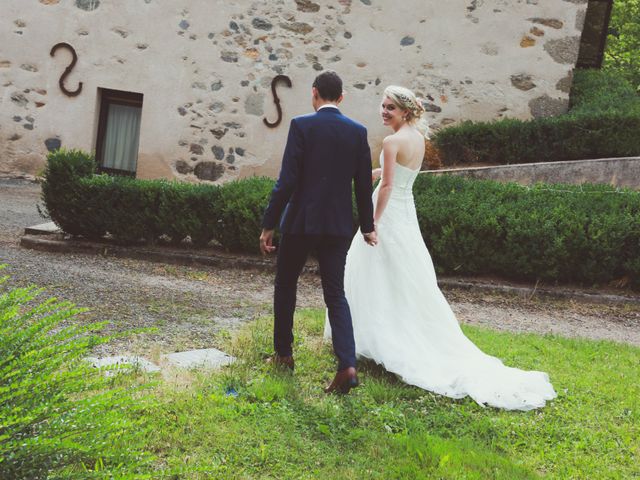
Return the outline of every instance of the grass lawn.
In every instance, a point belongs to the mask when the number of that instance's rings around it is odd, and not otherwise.
[[[157,458],[157,469],[152,478],[297,479],[433,479],[640,478],[640,349],[613,343],[563,339],[555,336],[517,335],[465,326],[465,333],[485,351],[503,359],[510,366],[548,371],[559,396],[542,410],[527,412],[507,412],[479,406],[470,399],[450,400],[401,383],[372,363],[360,363],[361,386],[347,396],[326,396],[321,389],[332,378],[334,362],[330,347],[322,342],[324,311],[309,310],[299,312],[296,318],[296,374],[275,371],[262,362],[262,353],[271,351],[271,324],[268,318],[251,325],[234,338],[220,339],[218,346],[239,357],[241,361],[214,374],[187,374],[175,382],[163,382],[155,389],[155,403],[146,411],[155,424],[146,446]],[[225,394],[232,387],[238,396]]]

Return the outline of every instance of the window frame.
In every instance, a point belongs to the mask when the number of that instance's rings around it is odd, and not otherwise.
[[[95,156],[96,162],[96,171],[99,173],[106,173],[110,175],[136,177],[137,169],[137,158],[136,161],[136,171],[132,171],[103,167],[104,143],[110,104],[138,107],[142,110],[144,94],[140,93],[123,91],[104,88],[99,88],[100,98],[100,109],[96,142],[96,152]]]

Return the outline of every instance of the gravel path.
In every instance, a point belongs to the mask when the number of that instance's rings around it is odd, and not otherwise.
[[[23,249],[17,245],[24,227],[43,222],[36,209],[40,193],[39,185],[19,180],[0,180],[0,263],[8,264],[6,271],[12,278],[11,282],[18,285],[35,284],[46,288],[48,295],[71,301],[90,310],[82,316],[88,320],[109,320],[109,332],[141,327],[157,327],[157,332],[111,342],[96,353],[135,353],[155,356],[161,353],[216,346],[220,336],[246,322],[271,312],[272,275],[253,271],[176,266],[139,261],[78,254],[74,255],[42,252]],[[595,339],[605,339],[640,345],[640,304],[607,305],[514,296],[449,288],[444,291],[460,321],[508,331],[547,333]],[[297,303],[302,307],[321,307],[322,301],[319,278],[313,275],[304,275],[301,280]]]

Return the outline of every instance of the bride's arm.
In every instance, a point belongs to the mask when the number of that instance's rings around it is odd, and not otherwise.
[[[392,190],[392,186],[394,171],[398,149],[397,141],[391,136],[384,138],[383,145],[384,164],[383,166],[382,179],[379,188],[377,202],[375,206],[374,217],[374,223],[378,223],[383,214],[389,199]]]

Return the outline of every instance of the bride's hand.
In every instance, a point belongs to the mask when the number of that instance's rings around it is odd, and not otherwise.
[[[377,168],[372,170],[372,182],[374,182],[380,177],[382,173],[382,169],[381,168]]]
[[[378,242],[377,235],[376,231],[371,232],[362,234],[364,238],[366,243],[371,246],[376,246]]]

